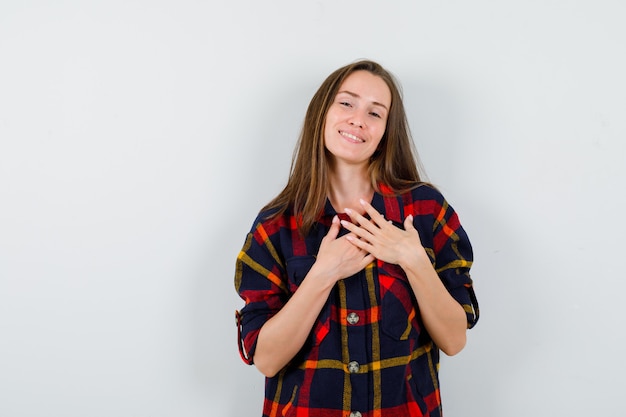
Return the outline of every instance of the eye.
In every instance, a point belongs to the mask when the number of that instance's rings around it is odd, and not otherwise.
[[[383,117],[381,115],[375,112],[370,112],[370,116],[371,114],[374,117],[379,118]]]
[[[350,103],[346,101],[340,101],[339,104],[346,107],[351,107],[351,103]]]

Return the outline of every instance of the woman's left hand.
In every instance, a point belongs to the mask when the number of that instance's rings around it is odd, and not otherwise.
[[[451,296],[437,274],[421,242],[419,234],[413,225],[413,218],[410,214],[404,221],[404,230],[387,221],[381,214],[365,201],[361,200],[361,204],[370,219],[359,214],[354,210],[345,210],[355,224],[342,220],[342,225],[352,233],[345,238],[357,247],[366,251],[378,259],[388,263],[399,265],[405,272],[417,301],[422,319],[425,326],[438,347],[448,355],[454,355],[462,349],[466,341],[467,318],[462,306]]]
[[[341,221],[341,225],[358,237],[347,237],[353,244],[371,254],[378,259],[385,262],[402,266],[416,261],[416,256],[422,255],[422,259],[427,260],[428,258],[421,243],[419,235],[413,224],[413,218],[410,214],[404,221],[404,230],[395,226],[366,201],[360,200],[362,206],[371,219],[368,219],[354,210],[344,209],[353,222]]]

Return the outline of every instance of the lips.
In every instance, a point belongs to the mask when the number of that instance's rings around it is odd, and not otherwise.
[[[365,140],[350,133],[343,131],[339,131],[340,134],[345,138],[352,142],[357,143],[363,143],[366,141]]]

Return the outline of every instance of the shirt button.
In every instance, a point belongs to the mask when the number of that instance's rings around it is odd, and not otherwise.
[[[357,324],[360,318],[355,312],[351,312],[347,317],[347,320],[349,324],[353,325]]]
[[[356,373],[359,371],[360,367],[359,363],[355,361],[351,361],[348,365],[348,369],[350,373]]]
[[[362,415],[359,411],[355,411],[350,413],[350,417],[362,417]]]

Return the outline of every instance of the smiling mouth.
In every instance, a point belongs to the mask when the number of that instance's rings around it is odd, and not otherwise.
[[[358,143],[362,143],[366,141],[356,136],[349,133],[343,131],[339,131],[340,134],[344,137],[348,139],[353,142]]]

